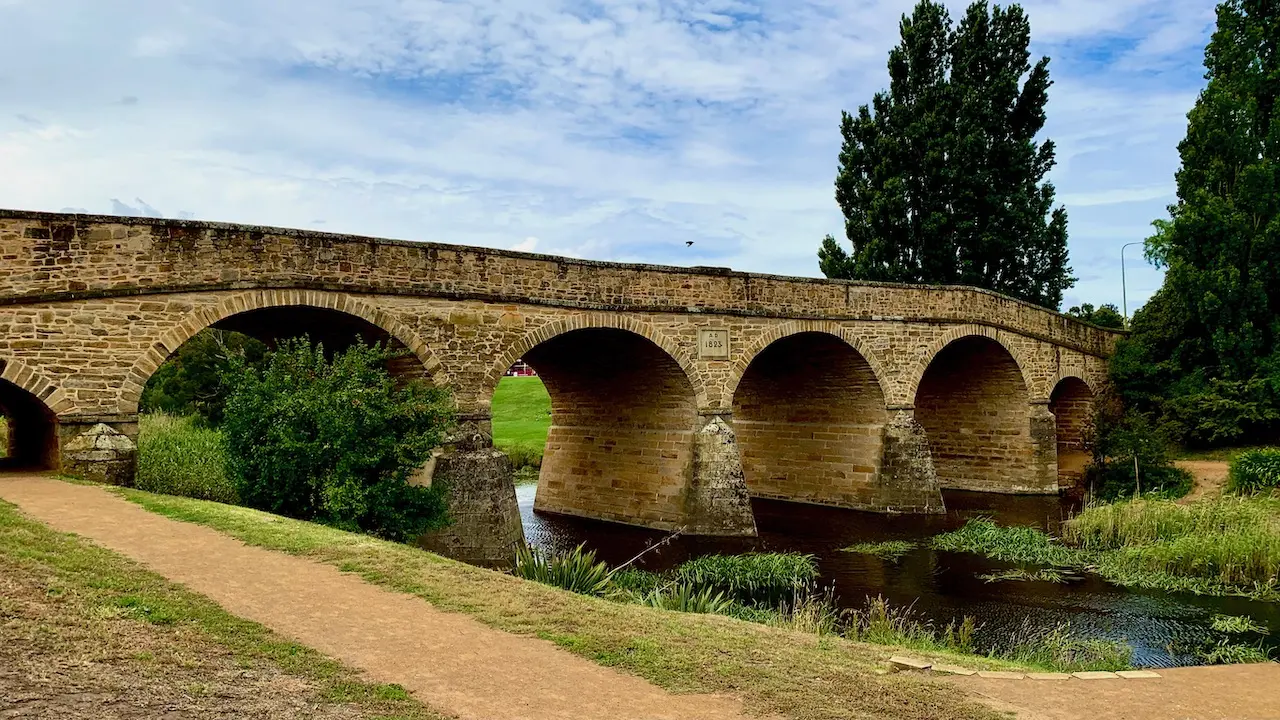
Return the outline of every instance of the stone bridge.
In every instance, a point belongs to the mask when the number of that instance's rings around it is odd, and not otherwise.
[[[8,463],[100,476],[112,475],[110,447],[136,440],[139,400],[150,375],[183,343],[205,327],[235,329],[269,342],[304,332],[332,348],[351,344],[357,336],[407,350],[392,372],[448,386],[460,408],[461,429],[434,465],[434,480],[450,484],[454,527],[427,543],[468,560],[494,560],[520,538],[509,464],[489,441],[490,398],[508,366],[521,357],[541,375],[553,400],[552,421],[535,503],[543,510],[691,533],[754,534],[749,496],[891,512],[940,512],[942,488],[1021,493],[1055,493],[1079,466],[1092,396],[1105,380],[1107,359],[1118,335],[1026,303],[979,289],[848,282],[751,274],[720,268],[682,268],[586,261],[498,250],[202,222],[0,211],[0,407],[11,426]]]

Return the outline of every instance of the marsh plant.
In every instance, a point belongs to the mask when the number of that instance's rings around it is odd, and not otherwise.
[[[1273,492],[1280,488],[1280,447],[1248,450],[1241,453],[1232,461],[1229,472],[1227,489],[1230,491],[1244,494]]]
[[[1100,670],[1121,670],[1131,667],[1132,648],[1126,643],[1113,640],[1082,638],[1073,633],[1069,623],[1062,623],[1048,629],[1037,628],[1027,621],[1009,647],[996,649],[1001,657],[1017,662],[1054,668],[1066,672]]]
[[[740,555],[708,555],[699,557],[682,564],[674,572],[674,579],[701,589],[708,588],[723,593],[737,602],[745,604],[762,604],[775,606],[792,597],[797,591],[806,588],[819,577],[815,556],[799,553],[747,553]]]
[[[1021,568],[1014,568],[975,576],[987,583],[1007,581],[1065,583],[1068,576],[1058,569],[1044,568],[1034,571]]]
[[[1210,628],[1216,632],[1230,634],[1259,633],[1265,633],[1268,629],[1247,616],[1232,616],[1219,614],[1213,616]]]
[[[717,592],[710,588],[698,588],[687,583],[671,583],[654,589],[644,596],[643,603],[653,607],[682,612],[716,614],[729,614],[734,603],[721,592]]]
[[[146,491],[235,504],[238,498],[235,486],[226,474],[226,446],[221,432],[200,422],[193,416],[182,417],[163,413],[141,415],[137,451],[136,487]]]
[[[582,545],[567,553],[548,552],[526,545],[517,550],[513,571],[514,575],[581,594],[592,595],[602,595],[609,587],[611,571],[606,564],[597,560],[595,552]]]
[[[917,547],[915,542],[900,540],[891,540],[887,541],[859,543],[842,548],[841,551],[869,555],[892,561],[897,561]]]

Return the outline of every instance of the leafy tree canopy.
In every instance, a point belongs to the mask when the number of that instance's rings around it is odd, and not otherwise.
[[[1100,307],[1096,308],[1091,304],[1086,303],[1079,306],[1074,306],[1067,310],[1066,314],[1100,327],[1115,329],[1123,329],[1125,325],[1124,318],[1115,304],[1105,304]]]
[[[263,343],[242,333],[206,328],[187,341],[152,375],[144,389],[140,402],[142,412],[164,412],[177,415],[195,415],[205,422],[215,425],[221,421],[226,393],[219,377],[229,368],[233,357],[242,356],[250,365],[260,362],[267,349]]]
[[[228,475],[236,482],[238,495],[245,505],[301,519],[324,522],[344,529],[358,530],[395,540],[409,540],[445,522],[444,501],[438,489],[408,484],[409,475],[426,462],[454,420],[452,406],[445,391],[418,381],[399,386],[386,370],[386,362],[396,355],[382,347],[357,344],[329,360],[321,347],[301,338],[284,342],[256,367],[235,356],[223,379],[229,391],[222,426],[228,453]]]
[[[1053,142],[1034,140],[1044,125],[1049,78],[1047,57],[1030,65],[1030,23],[1019,5],[989,7],[985,0],[973,3],[956,27],[942,3],[924,0],[900,24],[901,42],[889,55],[890,87],[853,114],[843,112],[836,198],[846,218],[845,233],[853,251],[849,253],[829,235],[819,251],[820,267],[827,277],[899,282],[963,284],[983,287],[1055,309],[1061,304],[1062,292],[1075,282],[1067,263],[1067,217],[1062,207],[1054,208],[1055,187],[1044,178],[1055,163]]]
[[[1280,431],[1280,148],[1280,115],[1275,111],[1280,89],[1280,5],[1276,0],[1228,0],[1217,6],[1217,28],[1205,52],[1207,85],[1189,114],[1186,138],[1179,145],[1182,163],[1176,175],[1177,199],[1146,244],[1148,258],[1167,270],[1163,287],[1133,318],[1132,336],[1120,346],[1112,364],[1113,379],[1128,404],[1159,419],[1180,441],[1194,445],[1275,442]]]

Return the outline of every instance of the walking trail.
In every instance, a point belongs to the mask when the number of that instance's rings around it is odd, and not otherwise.
[[[1231,463],[1224,461],[1188,460],[1175,461],[1176,466],[1190,472],[1193,476],[1193,485],[1191,491],[1177,502],[1184,505],[1203,499],[1210,499],[1221,495],[1225,487]]]
[[[434,709],[468,719],[533,719],[739,720],[745,717],[737,700],[719,696],[670,694],[644,680],[600,666],[562,650],[545,641],[496,631],[466,616],[439,611],[417,597],[385,590],[330,566],[247,545],[211,529],[155,515],[100,488],[72,484],[36,475],[0,475],[0,498],[18,506],[27,515],[58,530],[77,534],[137,561],[161,575],[212,599],[231,613],[250,619],[345,663],[366,670],[371,681],[400,684]]]
[[[371,681],[400,684],[432,708],[466,719],[746,720],[739,701],[726,696],[670,694],[642,679],[596,665],[541,640],[504,633],[465,616],[439,611],[419,598],[379,588],[331,566],[251,546],[203,526],[175,521],[149,512],[101,488],[67,483],[43,475],[0,475],[0,498],[18,506],[24,513],[60,531],[75,533],[135,560],[163,576],[208,597],[230,611],[367,672]],[[953,678],[959,687],[1024,720],[1168,720],[1183,719],[1280,720],[1280,665],[1274,664],[1161,670],[1162,678],[1153,680],[1044,681]]]

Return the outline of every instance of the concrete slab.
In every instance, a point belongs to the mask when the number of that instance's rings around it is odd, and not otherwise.
[[[1128,670],[1124,671],[1117,671],[1116,674],[1120,677],[1126,679],[1134,679],[1161,678],[1160,674],[1156,672],[1148,670]]]
[[[908,670],[928,670],[932,665],[929,661],[913,658],[901,656],[894,656],[889,659],[890,664],[899,669]]]
[[[1083,680],[1119,679],[1120,676],[1113,672],[1103,671],[1085,671],[1072,673],[1072,677]]]
[[[1025,674],[1020,672],[1002,671],[977,671],[978,677],[990,679],[1000,679],[1019,680],[1024,678]]]
[[[1034,680],[1067,680],[1071,679],[1071,675],[1066,673],[1040,672],[1035,672],[1033,673],[1027,673],[1027,678]]]
[[[977,672],[972,669],[963,667],[941,664],[936,664],[931,667],[933,672],[952,675],[963,676],[971,676]]]

